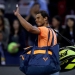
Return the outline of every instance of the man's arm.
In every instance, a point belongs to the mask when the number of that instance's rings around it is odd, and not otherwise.
[[[19,20],[22,26],[29,32],[36,34],[40,34],[40,31],[37,27],[33,26],[24,19],[19,13],[19,7],[17,5],[17,9],[14,13],[14,14]]]

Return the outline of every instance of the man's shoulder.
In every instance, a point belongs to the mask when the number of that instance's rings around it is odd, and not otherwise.
[[[39,26],[41,27],[37,27],[40,28],[48,28],[44,26]]]
[[[42,30],[49,29],[47,27],[43,26],[39,27],[38,28]]]
[[[42,36],[47,33],[48,33],[48,28],[44,26],[40,26],[42,27],[38,27],[40,31],[40,35]]]

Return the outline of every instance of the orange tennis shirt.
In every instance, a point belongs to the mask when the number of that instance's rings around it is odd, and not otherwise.
[[[44,26],[41,27],[38,27],[40,31],[40,34],[38,35],[38,47],[43,47],[43,46],[47,46],[47,41],[48,41],[48,32],[49,32],[48,28]],[[52,39],[54,34],[54,45],[56,45],[57,44],[57,37],[56,37],[56,33],[50,28],[50,38],[48,43],[48,46],[50,46],[52,42]],[[54,32],[52,33],[52,31]],[[53,34],[53,35],[52,35]]]
[[[50,27],[48,31],[48,28],[43,26],[44,27],[38,27],[40,31],[40,34],[38,36],[38,47],[42,47],[47,46],[48,37],[48,33],[50,29],[50,38],[48,44],[48,46],[51,46],[53,36],[54,34],[54,41],[53,45],[56,45],[57,43],[57,38],[55,33]],[[46,52],[46,50],[35,50],[34,53],[35,54],[41,53],[41,51],[44,55]],[[52,55],[52,52],[50,51],[48,51],[48,54]],[[30,52],[27,53],[30,54],[31,50]],[[53,32],[53,33],[52,34],[52,32]]]

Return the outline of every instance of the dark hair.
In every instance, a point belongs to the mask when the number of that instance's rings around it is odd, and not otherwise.
[[[35,5],[39,5],[40,8],[40,4],[37,2],[36,2],[31,6],[34,7]]]
[[[21,26],[18,20],[19,19],[14,19],[13,22],[14,24],[14,21],[18,21],[19,25],[19,27],[18,34],[19,34],[21,30]],[[11,34],[13,35],[15,32],[12,24],[11,29]]]
[[[52,18],[55,18],[58,22],[59,20],[61,26],[62,22],[62,21],[60,16],[57,15]]]
[[[49,22],[49,16],[47,12],[43,10],[40,11],[36,13],[39,14],[41,14],[44,19],[46,16]]]
[[[72,20],[74,23],[75,19],[73,18],[69,18],[65,21]]]
[[[70,29],[68,25],[66,23],[66,28],[64,34],[68,39],[71,39],[70,33]],[[70,20],[72,20],[74,23],[72,29],[73,27],[73,33],[74,41],[75,43],[75,22],[74,18],[68,18],[67,21]]]
[[[0,20],[2,20],[2,21],[3,30],[2,28],[3,32],[5,28],[4,25],[4,17],[2,16],[0,16]]]
[[[60,32],[62,30],[62,26],[60,25],[62,25],[62,21],[60,16],[57,15],[52,18],[54,18],[60,23],[59,26],[58,30],[59,29]],[[52,28],[54,28],[53,25]]]
[[[75,30],[75,19],[73,18],[68,18],[67,21],[70,20],[74,22],[73,26],[73,30]],[[66,29],[69,30],[69,27],[66,23]]]

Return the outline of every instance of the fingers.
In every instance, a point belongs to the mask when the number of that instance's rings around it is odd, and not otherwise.
[[[19,7],[17,3],[16,5],[17,11],[19,11]]]
[[[17,16],[19,13],[19,7],[17,3],[16,5],[16,9],[17,10],[13,11],[15,16]]]
[[[17,9],[18,8],[18,4],[16,4]]]

